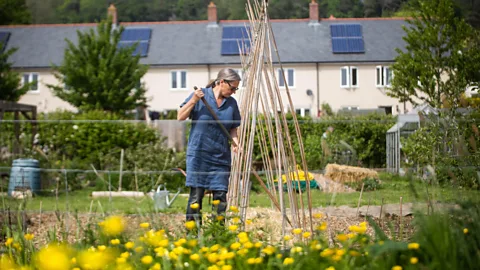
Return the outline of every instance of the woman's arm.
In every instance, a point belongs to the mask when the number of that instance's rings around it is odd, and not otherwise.
[[[234,128],[230,130],[230,136],[231,136],[234,143],[232,143],[232,149],[236,154],[239,150],[238,134],[237,132],[238,128]]]
[[[194,91],[194,93],[191,99],[183,106],[179,109],[177,116],[177,120],[181,121],[185,120],[190,116],[191,112],[195,106],[196,104],[204,95],[203,91],[200,89],[198,89]]]

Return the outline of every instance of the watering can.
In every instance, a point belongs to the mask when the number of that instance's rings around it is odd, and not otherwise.
[[[153,196],[155,210],[162,210],[167,208],[171,206],[174,201],[179,194],[181,190],[179,189],[178,191],[170,201],[169,195],[169,191],[168,191],[165,186],[163,190],[160,188],[164,185],[160,185],[157,189]]]

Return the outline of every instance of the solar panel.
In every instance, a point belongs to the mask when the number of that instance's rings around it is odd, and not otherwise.
[[[222,40],[221,53],[223,55],[239,55],[240,53],[240,49],[243,49],[242,53],[246,53],[249,51],[250,47],[250,41],[248,40],[233,39],[229,39],[227,40]]]
[[[151,29],[147,28],[126,28],[122,33],[121,37],[121,41],[133,41],[146,40],[150,40],[151,34]]]
[[[138,41],[139,43],[132,55],[136,56],[137,55],[144,57],[148,56],[149,43],[151,38],[151,34],[152,32],[150,28],[125,28],[121,35],[120,41],[117,48],[123,48],[135,45]]]
[[[6,48],[7,44],[10,34],[10,32],[0,32],[0,52],[1,52]]]
[[[332,49],[333,53],[364,53],[365,51],[361,25],[359,24],[334,24],[330,25],[332,44]]]
[[[133,56],[140,55],[141,57],[145,57],[148,55],[149,43],[149,42],[142,41],[137,43],[138,45],[132,54]],[[125,48],[133,46],[138,42],[137,41],[123,41],[118,43],[118,48]]]
[[[225,26],[222,33],[221,54],[224,55],[240,55],[239,45],[243,49],[242,53],[247,53],[250,48],[250,42],[248,36],[249,27],[241,26]]]

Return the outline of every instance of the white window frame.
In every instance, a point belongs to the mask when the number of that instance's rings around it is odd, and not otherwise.
[[[187,90],[188,88],[188,71],[186,70],[170,70],[169,75],[170,89],[174,91],[178,91]],[[176,72],[177,87],[175,89],[173,86],[172,73]],[[182,72],[185,72],[185,87],[182,87],[181,76]]]
[[[394,75],[392,69],[391,71],[390,66],[386,66],[378,65],[380,66],[376,66],[375,77],[375,86],[378,88],[387,87],[391,87],[391,83],[393,79]],[[388,74],[389,72],[390,74],[389,82],[387,84]]]
[[[33,77],[35,74],[37,78],[36,83],[36,89],[33,89],[29,88],[28,93],[38,93],[40,92],[39,83],[39,74],[35,72],[30,72],[32,73],[22,73],[22,85],[29,84],[27,83],[33,82]],[[25,82],[25,75],[28,75],[28,82]]]
[[[306,117],[305,112],[306,114],[306,110],[310,111],[309,112],[309,115],[311,118],[312,114],[311,108],[300,107],[296,107],[298,108],[295,108],[295,114],[297,114],[297,110],[300,110],[300,116],[302,117]]]
[[[294,88],[295,88],[296,77],[296,73],[294,68],[284,68],[285,75],[289,89]],[[279,69],[278,67],[277,72],[279,86],[280,88],[284,89],[286,88],[285,81],[283,86],[279,83],[281,82],[280,78],[283,78],[280,67]],[[290,84],[289,70],[291,70],[293,74],[292,75],[292,81],[293,81],[291,85]]]
[[[354,66],[344,66],[340,68],[340,87],[343,88],[358,88],[359,86],[359,80],[358,71],[358,67]],[[353,85],[353,72],[355,69],[356,77],[356,83],[357,84]],[[346,80],[346,84],[343,84],[344,79],[343,76],[343,71],[345,71]]]

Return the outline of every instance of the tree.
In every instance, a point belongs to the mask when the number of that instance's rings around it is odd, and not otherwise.
[[[30,23],[31,17],[30,11],[28,9],[25,0],[0,0],[0,25],[21,24],[26,24]]]
[[[12,101],[15,102],[19,100],[21,96],[25,94],[28,90],[31,84],[24,85],[22,87],[20,81],[21,79],[20,75],[12,70],[12,63],[8,62],[8,58],[17,50],[15,49],[11,49],[5,52],[1,51],[2,46],[0,43],[0,100]]]
[[[146,90],[139,82],[147,71],[148,67],[139,63],[140,55],[133,56],[136,47],[117,48],[123,28],[113,29],[112,22],[101,21],[96,28],[86,32],[77,31],[78,45],[67,39],[68,46],[65,51],[64,61],[61,66],[53,66],[54,75],[63,85],[48,85],[53,91],[55,95],[76,107],[84,110],[99,109],[112,112],[125,113],[126,110],[132,110],[139,106],[144,106],[146,102],[145,94]]]
[[[477,84],[480,80],[480,55],[478,34],[463,18],[455,16],[452,0],[420,0],[414,8],[418,11],[412,19],[408,19],[409,27],[404,26],[406,47],[404,51],[397,48],[398,55],[392,68],[394,76],[391,89],[387,92],[391,96],[397,98],[402,102],[410,102],[417,105],[420,101],[428,102],[432,107],[440,108],[444,102],[448,102],[453,110],[459,106],[461,96],[469,84]]]

